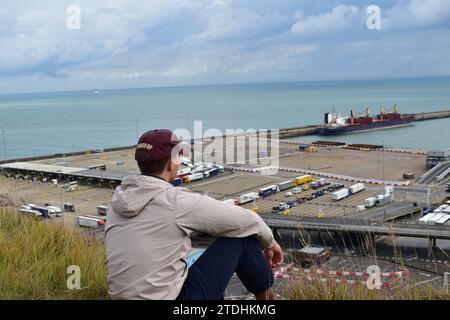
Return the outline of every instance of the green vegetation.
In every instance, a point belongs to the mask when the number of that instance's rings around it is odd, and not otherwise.
[[[321,282],[318,278],[311,281],[293,281],[286,289],[284,294],[287,299],[296,300],[437,300],[450,299],[450,295],[443,290],[436,290],[430,285],[426,285],[422,287],[418,287],[413,283],[409,281],[404,281],[390,289],[388,288],[383,288],[379,290],[375,289],[371,290],[364,285],[356,286],[332,283],[327,283]]]
[[[105,264],[105,249],[103,244],[91,237],[83,236],[76,230],[57,223],[46,223],[30,217],[25,217],[7,208],[0,208],[0,299],[109,299],[107,277],[107,270]],[[66,273],[69,265],[79,265],[81,273],[81,289],[75,290],[67,290],[67,280],[71,274]]]

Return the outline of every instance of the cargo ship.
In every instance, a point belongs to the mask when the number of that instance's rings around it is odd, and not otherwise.
[[[370,109],[367,107],[365,114],[356,114],[352,109],[350,117],[343,117],[333,111],[325,113],[324,122],[316,129],[315,134],[320,135],[333,135],[355,133],[360,132],[377,130],[409,126],[414,124],[415,118],[415,114],[401,114],[398,112],[397,105],[394,105],[389,112],[385,111],[384,107],[380,107],[380,113],[375,116],[370,116]]]

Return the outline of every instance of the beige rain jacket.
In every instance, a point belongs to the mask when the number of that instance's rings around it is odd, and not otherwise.
[[[272,245],[274,238],[270,229],[258,214],[244,208],[227,204],[204,195],[194,193],[185,188],[173,186],[164,180],[142,175],[133,175],[125,178],[115,191],[112,201],[112,205],[108,212],[105,232],[108,275],[110,294],[113,299],[176,299],[189,272],[185,260],[191,249],[190,234],[195,231],[226,237],[239,237],[256,236],[263,249]]]

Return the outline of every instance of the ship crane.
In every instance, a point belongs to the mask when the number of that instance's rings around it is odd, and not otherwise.
[[[393,106],[390,112],[390,113],[394,113],[397,114],[398,112],[397,104],[393,105]]]
[[[394,104],[390,111],[389,110],[388,114],[397,114],[398,112],[397,104]],[[381,105],[380,110],[380,115],[385,115],[386,113],[386,111],[383,105],[382,107]]]
[[[356,113],[352,108],[351,111],[351,118],[357,118],[366,117],[366,118],[370,116],[370,108],[366,108],[366,109],[365,113],[360,113],[362,114]]]

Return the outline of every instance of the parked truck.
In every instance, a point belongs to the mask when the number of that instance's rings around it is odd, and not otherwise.
[[[362,183],[357,183],[353,185],[348,188],[349,190],[350,195],[355,194],[364,190],[365,189],[365,185]]]
[[[282,191],[289,189],[295,186],[295,184],[293,180],[289,180],[278,184],[279,190]]]
[[[376,205],[376,202],[377,198],[375,197],[370,197],[364,200],[364,204],[365,208],[370,208]]]
[[[255,192],[251,192],[253,193],[248,193],[240,196],[239,201],[239,203],[240,205],[254,201],[259,200],[259,194]]]
[[[59,207],[48,205],[44,206],[49,209],[54,211],[55,212],[57,217],[61,217],[62,215],[62,211]]]
[[[29,205],[30,209],[30,210],[34,210],[40,212],[42,217],[54,219],[56,217],[56,213],[53,209],[45,208],[47,207],[42,207],[31,204]]]
[[[394,189],[393,186],[385,186],[384,191],[385,194],[392,194]]]
[[[75,212],[76,210],[75,206],[72,204],[68,203],[64,203],[63,207],[64,209],[64,211]]]
[[[389,203],[392,202],[392,194],[385,194],[383,195],[377,195],[376,200],[376,204],[377,206],[381,206]]]
[[[102,219],[84,216],[77,216],[76,221],[77,225],[81,227],[96,228],[98,228],[105,225],[105,221]]]
[[[278,185],[272,185],[263,188],[259,190],[259,194],[263,197],[266,197],[271,195],[280,191]]]
[[[334,201],[338,201],[343,199],[349,196],[350,195],[349,191],[350,190],[346,188],[337,191],[332,194],[332,200]]]
[[[98,206],[97,207],[97,212],[99,215],[106,216],[107,214],[107,213],[109,206],[105,205],[100,205]]]
[[[298,177],[294,179],[294,182],[296,186],[301,185],[312,181],[313,180],[313,176],[309,175],[305,175]]]

